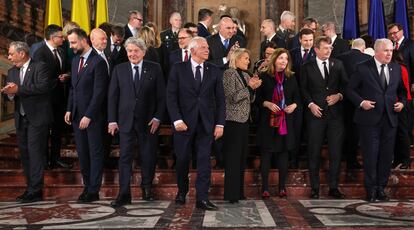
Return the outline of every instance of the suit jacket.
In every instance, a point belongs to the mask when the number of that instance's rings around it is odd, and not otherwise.
[[[69,72],[69,65],[67,62],[67,56],[65,52],[62,48],[57,48],[57,51],[62,62],[62,67],[60,67],[60,63],[55,61],[54,55],[52,51],[48,47],[45,43],[35,52],[33,59],[36,61],[47,63],[48,65],[50,76],[50,81],[52,89],[52,100],[58,101],[62,103],[66,102],[65,98],[64,89],[67,83],[62,83],[58,78],[61,74]]]
[[[347,40],[337,37],[332,45],[333,49],[330,57],[332,58],[336,58],[339,55],[349,50],[349,42]]]
[[[264,59],[265,47],[268,42],[267,38],[266,40],[262,41],[260,47],[260,59]],[[277,37],[276,35],[272,37],[271,42],[273,42],[277,45],[278,42]],[[279,48],[279,45],[278,46]]]
[[[233,36],[229,41],[229,45],[227,49],[224,46],[218,33],[207,37],[207,41],[209,46],[209,57],[208,61],[215,64],[221,68],[225,68],[225,64],[223,62],[223,57],[227,57],[228,53],[233,45],[238,41],[241,48],[245,48],[245,44],[240,40],[239,40],[237,36]]]
[[[182,53],[182,49],[180,49],[182,48],[178,49],[170,53],[169,58],[169,66],[171,66],[172,67],[175,63],[180,62],[184,61],[183,60]],[[190,59],[190,51],[188,51],[188,56]]]
[[[19,128],[20,108],[21,105],[30,124],[34,126],[48,126],[53,120],[53,116],[50,99],[50,90],[51,90],[49,77],[50,75],[48,66],[44,63],[31,60],[26,71],[23,84],[20,84],[20,68],[13,67],[8,71],[7,82],[12,82],[18,85],[18,91],[13,98],[15,106],[15,110],[14,115],[16,128]]]
[[[348,77],[350,77],[356,69],[356,66],[360,63],[367,60],[373,58],[370,55],[363,53],[356,49],[352,49],[343,53],[336,57],[343,63],[343,64],[346,71]]]
[[[398,123],[398,118],[397,114],[394,110],[394,104],[398,101],[402,102],[405,106],[406,102],[406,92],[404,88],[401,76],[401,69],[399,65],[395,63],[390,63],[388,64],[390,76],[388,85],[385,90],[381,86],[380,79],[374,58],[372,58],[359,64],[356,68],[356,70],[351,77],[347,89],[347,96],[354,104],[358,109],[355,110],[354,120],[357,124],[374,126],[379,123],[385,113],[388,118],[392,127],[396,127]],[[359,107],[363,100],[370,100],[376,102],[374,109],[368,110],[366,111]]]
[[[40,41],[35,43],[30,46],[30,50],[29,53],[31,58],[33,58],[35,53],[36,53],[36,52],[41,46],[45,44],[46,41],[44,39]]]
[[[167,48],[168,48],[169,52],[171,52],[179,48],[178,41],[178,35],[174,35],[174,33],[170,27],[169,29],[165,30],[160,33],[161,42],[164,43]]]
[[[327,84],[322,74],[317,65],[316,59],[310,60],[303,64],[301,68],[301,80],[300,84],[301,90],[304,106],[308,106],[312,102],[319,106],[323,111],[323,113],[330,112],[331,115],[336,118],[342,118],[342,101],[339,101],[335,104],[329,107],[326,101],[326,97],[330,95],[340,93],[344,95],[345,88],[348,80],[342,62],[336,59],[330,58],[329,61],[329,80]],[[311,118],[316,119],[320,119],[310,114],[309,114]]]
[[[299,38],[299,33],[297,33],[288,43],[288,49],[291,50],[293,49],[301,46]]]
[[[198,36],[202,37],[206,37],[205,38],[211,35],[211,34],[208,30],[203,24],[199,23],[198,24],[197,26],[198,30]]]
[[[255,97],[253,93],[250,93],[244,82],[243,82],[239,73],[236,69],[230,68],[224,71],[223,78],[223,82],[225,98],[226,106],[226,120],[239,122],[242,123],[247,122],[250,116],[250,112],[251,104],[254,100]],[[242,72],[243,76],[247,84],[250,78],[250,76],[246,72]]]
[[[171,70],[167,87],[167,106],[171,121],[183,120],[188,127],[187,133],[193,133],[196,129],[198,118],[200,116],[206,132],[212,134],[216,125],[224,125],[225,121],[225,101],[222,77],[222,71],[215,65],[204,61],[203,76],[202,84],[198,92],[196,89],[196,83],[194,75],[192,71],[191,61],[174,64]]]
[[[124,43],[129,37],[133,37],[133,33],[131,31],[128,26],[128,25],[127,23],[124,27],[125,34],[124,37]]]
[[[405,38],[400,45],[398,50],[400,51],[403,57],[405,63],[409,72],[410,82],[410,84],[414,84],[414,42],[406,38]]]
[[[72,112],[72,119],[79,121],[84,116],[90,118],[91,122],[103,120],[102,114],[105,114],[106,107],[103,105],[107,94],[109,78],[107,65],[104,59],[95,52],[93,48],[90,49],[93,49],[85,63],[83,68],[78,74],[78,69],[80,60],[80,56],[78,55],[73,58],[71,74],[71,85],[68,102],[67,111]]]
[[[154,118],[162,120],[165,109],[165,92],[166,92],[164,79],[160,65],[156,63],[144,60],[142,66],[139,85],[139,89],[135,89],[135,85],[133,79],[133,73],[130,62],[126,62],[116,66],[112,74],[111,80],[108,93],[108,122],[117,122],[119,127],[120,132],[128,132],[134,128],[134,117],[140,129],[145,128],[150,121]]]
[[[128,60],[127,53],[124,46],[122,44],[118,52],[111,52],[111,41],[109,37],[107,41],[107,46],[104,50],[104,53],[109,63],[110,68],[110,72],[112,72],[115,66],[121,63],[127,62]]]
[[[303,63],[310,60],[314,60],[316,56],[315,52],[313,48],[311,48],[306,57],[306,59],[303,59],[301,50],[301,46],[300,46],[289,51],[292,59],[292,69],[295,73],[295,77],[298,82],[299,85],[300,83],[301,78],[300,74],[300,70]]]
[[[276,39],[276,43],[278,48],[283,48],[288,49],[288,45],[290,41],[295,35],[293,31],[289,29],[287,29],[283,32],[278,28],[275,35]]]

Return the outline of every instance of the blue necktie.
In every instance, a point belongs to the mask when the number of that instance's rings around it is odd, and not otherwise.
[[[134,66],[135,72],[134,77],[133,81],[134,79],[134,84],[136,93],[138,92],[139,86],[139,79],[140,81],[139,77],[140,79],[139,72],[139,66]]]
[[[227,48],[228,50],[229,43],[229,39],[225,39],[223,44],[226,50]]]

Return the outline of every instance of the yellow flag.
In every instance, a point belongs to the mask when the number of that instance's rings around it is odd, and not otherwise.
[[[73,0],[72,2],[71,21],[78,23],[82,29],[86,31],[88,35],[90,31],[90,20],[89,5],[89,1],[87,0]]]
[[[45,27],[46,27],[51,24],[62,26],[62,13],[61,0],[47,0],[46,4],[45,25],[44,23]]]
[[[96,3],[96,11],[95,26],[96,28],[100,26],[99,25],[105,22],[108,22],[108,7],[107,0],[97,0]]]

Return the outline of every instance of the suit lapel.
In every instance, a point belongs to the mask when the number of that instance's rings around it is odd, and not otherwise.
[[[370,71],[374,74],[372,75],[375,79],[374,80],[378,83],[378,87],[383,90],[384,90],[382,86],[381,85],[381,84],[378,71],[377,68],[374,58],[373,57],[371,61],[370,62],[369,67]]]
[[[147,66],[145,61],[143,61],[141,73],[139,81],[139,85],[137,90],[138,96],[140,92],[140,91],[143,86],[142,86],[145,82],[145,80],[143,79],[147,78],[148,70],[147,71]]]
[[[191,60],[190,62],[190,60],[186,62],[187,67],[186,69],[188,72],[183,76],[187,76],[192,79],[188,79],[188,82],[191,82],[191,84],[194,90],[196,90],[197,87],[196,84],[195,76],[192,70]]]
[[[208,65],[207,62],[204,62],[203,74],[200,90],[201,93],[207,85],[207,82],[210,78],[210,70]]]
[[[317,72],[319,76],[322,81],[325,81],[321,72],[317,64],[316,60],[312,62],[312,65],[316,74]]]
[[[92,50],[87,59],[85,63],[84,61],[83,67],[79,72],[77,75],[77,80],[75,84],[75,86],[77,85],[81,78],[85,77],[86,76],[82,76],[84,72],[88,70],[86,69],[89,68],[90,62],[91,64],[93,58],[96,54],[93,48],[92,49]],[[80,59],[79,57],[78,65],[77,65],[79,69],[79,65]]]
[[[23,85],[27,84],[29,77],[30,79],[32,75],[34,70],[33,69],[33,61],[30,61],[30,62],[26,71],[25,74],[23,82],[22,86]],[[20,78],[19,81],[20,83]]]

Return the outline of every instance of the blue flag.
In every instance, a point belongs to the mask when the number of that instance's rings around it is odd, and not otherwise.
[[[404,36],[405,38],[409,38],[410,37],[409,28],[409,21],[408,17],[406,0],[395,0],[394,5],[394,22],[402,25],[404,32]]]
[[[357,0],[346,0],[345,5],[344,19],[343,28],[343,38],[349,40],[357,38],[360,36],[359,24],[358,15],[358,4]]]
[[[373,36],[371,37],[375,40],[379,38],[385,38],[387,37],[385,20],[383,7],[382,0],[370,0],[370,8],[368,24],[368,35]]]

